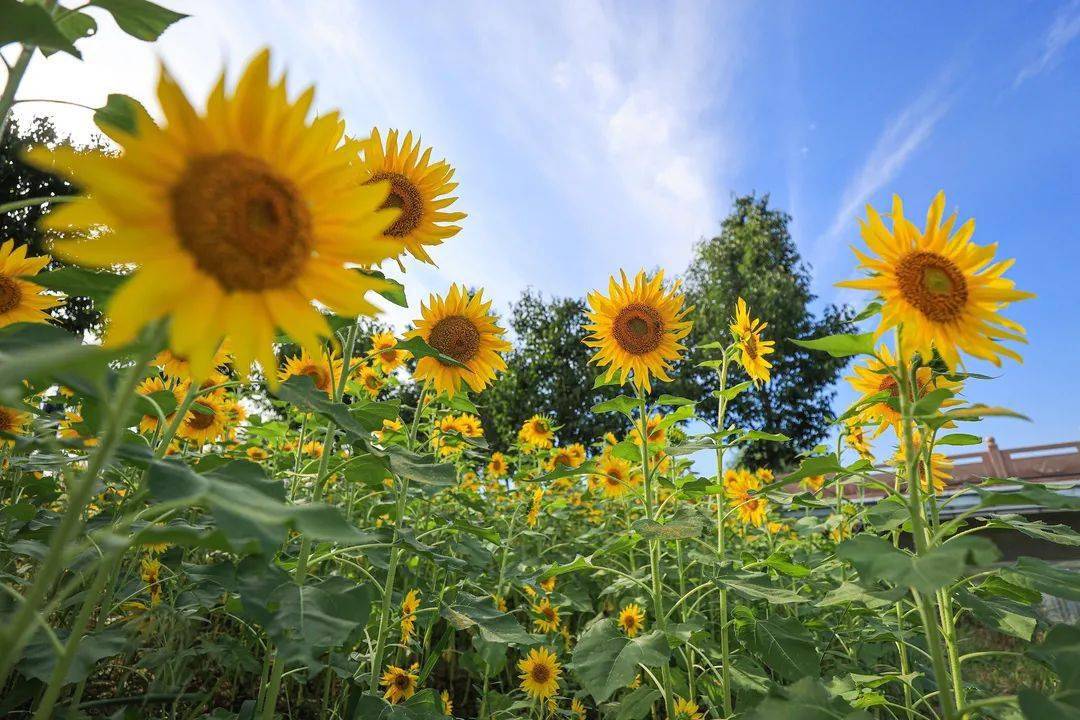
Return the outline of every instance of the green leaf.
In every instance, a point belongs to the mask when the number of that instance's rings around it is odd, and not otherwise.
[[[276,609],[273,620],[267,624],[267,631],[287,661],[307,664],[315,672],[322,664],[320,657],[329,649],[345,645],[349,637],[366,625],[371,610],[371,591],[365,586],[340,576],[331,576],[315,585],[298,586],[293,583],[286,583],[272,596]]]
[[[83,344],[77,338],[58,327],[39,323],[16,323],[0,329],[0,388],[18,388],[19,398],[24,393],[23,381],[44,384],[56,382],[90,392],[112,372],[108,364],[124,356],[124,349],[105,350],[99,346]]]
[[[555,480],[568,477],[577,477],[594,473],[597,465],[593,460],[583,462],[580,466],[573,468],[560,464],[554,469],[540,476],[524,478],[524,482],[529,482],[548,483]]]
[[[278,398],[308,412],[314,412],[333,421],[338,428],[366,445],[370,437],[371,430],[350,413],[350,407],[342,403],[333,403],[325,392],[315,387],[313,379],[305,375],[291,377],[279,386],[276,393]]]
[[[703,528],[703,522],[700,516],[692,512],[688,512],[679,514],[667,521],[662,523],[644,518],[636,520],[632,525],[633,529],[647,539],[653,539],[672,540],[694,538],[699,536]]]
[[[111,129],[115,129],[130,135],[137,135],[139,121],[143,119],[144,123],[154,123],[144,106],[137,100],[126,95],[112,93],[107,96],[106,104],[95,111],[93,118],[96,125],[108,135]]]
[[[846,334],[832,335],[810,340],[803,340],[791,339],[795,344],[809,349],[827,352],[832,356],[839,358],[857,355],[874,355],[874,340],[873,333],[865,333],[863,334]]]
[[[768,441],[775,442],[786,442],[790,440],[788,436],[778,433],[770,433],[758,430],[749,430],[739,438],[738,442]]]
[[[987,508],[1000,506],[1034,505],[1040,507],[1058,510],[1080,510],[1080,497],[1069,495],[1051,490],[1042,484],[1011,479],[1006,482],[1020,487],[1003,490],[995,490],[991,488],[973,487],[980,497],[979,508]]]
[[[1069,704],[1044,695],[1036,690],[1024,689],[1018,693],[1018,704],[1025,720],[1080,720],[1080,708],[1073,704]]]
[[[774,553],[764,560],[765,565],[784,575],[797,578],[809,575],[812,571],[810,568],[790,562],[790,558],[784,556],[777,553]]]
[[[1060,524],[1054,525],[1049,525],[1041,521],[1029,521],[1024,516],[1010,514],[995,517],[987,521],[987,527],[1003,528],[1015,530],[1032,537],[1062,545],[1080,547],[1080,534],[1069,526]]]
[[[723,391],[713,391],[712,396],[718,399],[731,400],[749,388],[753,387],[753,381],[744,381],[726,389]]]
[[[658,690],[649,686],[643,685],[632,691],[619,701],[613,720],[641,720],[647,716],[654,705],[662,696]]]
[[[91,298],[96,305],[103,306],[129,277],[102,271],[94,271],[71,265],[50,271],[40,273],[33,278],[35,283],[52,290],[62,291],[70,296],[83,296]]]
[[[677,407],[682,406],[692,406],[696,404],[695,401],[682,397],[666,394],[662,394],[656,401],[657,405],[673,406]]]
[[[421,456],[398,446],[392,446],[388,449],[390,468],[397,474],[412,481],[439,487],[447,487],[457,483],[456,470],[454,464],[440,463],[431,455]]]
[[[127,34],[138,39],[149,42],[156,41],[166,29],[176,22],[189,16],[168,9],[147,0],[90,0],[90,4],[106,10],[111,14],[119,27]]]
[[[809,676],[817,676],[820,672],[820,656],[815,647],[814,639],[799,619],[792,617],[761,620],[742,607],[737,620],[737,634],[741,641],[768,667],[782,678],[791,681]]]
[[[1058,624],[1052,627],[1038,645],[1028,648],[1027,654],[1053,668],[1059,679],[1063,688],[1074,690],[1080,689],[1080,625]]]
[[[951,390],[947,388],[939,388],[929,392],[918,400],[915,406],[914,411],[915,416],[922,418],[934,416],[938,413],[943,402],[954,397],[955,393]]]
[[[953,433],[942,436],[936,439],[935,444],[937,446],[945,445],[954,446],[968,446],[981,444],[982,438],[976,435],[961,433]]]
[[[120,654],[124,650],[127,640],[122,627],[113,626],[103,631],[87,634],[80,640],[66,675],[63,680],[64,685],[79,682],[87,678],[96,663],[100,660]],[[58,659],[56,650],[50,641],[38,633],[30,643],[25,647],[22,658],[17,666],[18,671],[26,677],[48,682]],[[57,635],[62,643],[68,639],[68,631],[59,628]]]
[[[621,395],[617,397],[600,403],[592,407],[592,412],[601,414],[617,412],[628,416],[632,415],[634,411],[640,407],[640,400]]]
[[[945,413],[949,418],[965,420],[980,420],[986,417],[1011,417],[1031,422],[1031,418],[1018,412],[1005,408],[975,404],[970,406],[950,409]]]
[[[632,639],[627,637],[607,618],[594,623],[582,633],[572,655],[572,670],[584,689],[598,702],[604,702],[617,691],[624,688],[632,682],[638,673],[638,664],[651,668],[668,663],[670,654],[666,638],[661,632],[655,631]]]
[[[971,612],[973,616],[987,627],[1026,641],[1030,641],[1037,626],[1037,617],[1032,608],[1010,600],[998,599],[985,599],[961,588],[953,592],[957,603]]]
[[[856,568],[863,583],[869,585],[884,580],[899,586],[911,587],[928,594],[950,584],[964,576],[969,568],[987,565],[997,559],[999,554],[995,545],[987,539],[969,536],[953,539],[921,556],[914,556],[900,550],[879,536],[863,533],[838,545],[836,551],[837,556],[849,562]]]
[[[1070,569],[1053,565],[1045,561],[1029,557],[1020,557],[1013,566],[1002,571],[1002,578],[1019,586],[1057,597],[1076,601],[1080,601],[1080,573]]]
[[[32,3],[24,3],[17,0],[0,0],[0,47],[13,43],[22,43],[39,47],[45,49],[62,51],[81,59],[81,54],[75,47],[72,41],[55,22],[50,14],[42,6]]]
[[[538,576],[541,580],[559,576],[565,574],[594,568],[591,562],[591,559],[578,555],[572,562],[564,564],[555,563],[550,566]]]
[[[789,589],[775,584],[767,575],[761,573],[728,571],[720,574],[714,579],[715,583],[721,587],[732,590],[745,597],[752,600],[764,600],[771,604],[790,604],[808,602],[809,598],[804,597]]]
[[[388,277],[380,271],[369,269],[357,269],[357,271],[366,276],[376,279],[386,284],[384,288],[375,290],[378,294],[397,306],[404,308],[408,308],[408,302],[406,297],[404,285],[398,281]]]
[[[769,696],[762,700],[748,716],[748,720],[871,720],[871,716],[862,710],[854,710],[843,698],[832,695],[820,681],[807,676],[787,688],[773,688]]]
[[[97,23],[95,19],[86,13],[68,10],[63,13],[59,18],[54,20],[56,26],[65,37],[73,43],[97,33]],[[58,51],[53,49],[43,48],[42,52],[47,57]]]
[[[453,603],[440,605],[440,615],[458,630],[464,630],[474,626],[485,641],[492,643],[523,645],[532,645],[536,642],[521,626],[513,616],[499,611],[490,597],[480,597],[461,592]]]
[[[821,456],[814,456],[805,458],[800,465],[799,469],[782,478],[781,485],[791,483],[809,477],[844,472],[845,469],[836,455],[825,455]]]

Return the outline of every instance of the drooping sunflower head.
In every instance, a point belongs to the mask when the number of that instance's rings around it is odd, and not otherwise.
[[[872,449],[869,441],[866,435],[862,420],[859,418],[851,418],[845,422],[843,433],[845,442],[849,447],[857,452],[863,459],[872,460],[873,456]]]
[[[354,145],[344,142],[344,121],[332,111],[309,121],[314,93],[311,88],[290,101],[283,79],[271,79],[269,51],[262,51],[246,66],[233,92],[228,92],[223,72],[201,113],[191,104],[171,75],[163,70],[156,92],[165,118],[162,127],[140,113],[133,133],[110,128],[109,135],[122,149],[120,156],[80,152],[64,147],[32,150],[29,160],[42,169],[59,173],[77,183],[87,194],[49,214],[44,222],[49,229],[82,233],[83,239],[56,243],[56,253],[70,261],[98,268],[129,263],[137,269],[110,301],[107,343],[128,343],[142,327],[159,318],[171,317],[169,348],[190,361],[196,379],[208,373],[215,350],[223,337],[230,337],[239,372],[246,374],[257,359],[275,384],[273,344],[276,327],[316,354],[319,336],[331,335],[325,317],[312,306],[315,300],[339,315],[375,314],[377,308],[365,298],[368,291],[385,288],[385,281],[355,271],[401,255],[405,240],[383,233],[401,214],[396,208],[381,209],[390,191],[390,182],[365,183]]]
[[[389,130],[384,143],[378,128],[373,128],[371,136],[361,143],[362,153],[361,167],[365,183],[389,182],[390,192],[382,207],[399,210],[398,216],[383,233],[387,238],[403,243],[405,249],[417,259],[430,264],[434,264],[425,247],[441,244],[443,240],[457,234],[461,228],[454,223],[466,217],[466,213],[446,211],[458,199],[449,195],[458,185],[452,181],[454,170],[445,160],[431,162],[432,148],[422,149],[419,137],[414,138],[410,131],[401,139],[397,130]]]
[[[414,630],[416,619],[416,613],[420,606],[419,591],[415,589],[411,589],[405,596],[402,602],[401,609],[401,630],[402,642],[407,644],[411,638]]]
[[[628,637],[634,638],[644,627],[645,615],[639,605],[632,603],[626,606],[620,611],[618,619],[618,625]]]
[[[463,384],[477,392],[483,390],[506,365],[500,354],[511,347],[503,338],[505,331],[499,326],[490,311],[491,301],[484,301],[482,289],[471,296],[463,287],[453,284],[444,298],[434,294],[421,307],[421,318],[415,321],[415,329],[408,333],[409,337],[420,337],[429,345],[459,364],[451,364],[434,357],[424,357],[417,361],[415,376],[420,379],[432,381],[437,391],[452,396],[461,390]]]
[[[1000,365],[1002,356],[1020,360],[1020,355],[1000,341],[1025,342],[1024,328],[998,314],[1010,303],[1033,297],[1031,293],[1016,290],[1013,282],[1003,277],[1012,260],[993,262],[997,244],[980,246],[973,243],[974,221],[970,219],[953,232],[956,214],[943,219],[945,196],[940,191],[931,203],[924,230],[920,230],[904,216],[903,205],[898,195],[893,198],[891,231],[872,207],[867,207],[868,220],[859,224],[870,254],[854,249],[862,268],[870,273],[869,278],[840,282],[839,286],[874,291],[882,300],[881,320],[875,333],[879,336],[891,328],[902,326],[904,359],[917,352],[928,362],[935,348],[949,367],[956,367],[962,352]]]
[[[341,375],[343,367],[343,360],[335,356],[330,358],[324,353],[320,353],[317,359],[309,354],[306,349],[302,349],[300,355],[286,358],[285,362],[279,371],[279,379],[282,383],[293,376],[304,376],[311,377],[315,387],[329,395],[333,395],[334,387]]]
[[[372,352],[375,356],[383,373],[388,374],[400,367],[412,354],[407,351],[396,348],[397,340],[392,332],[388,331],[372,335]]]
[[[561,668],[554,653],[550,652],[547,648],[542,647],[530,650],[525,659],[518,661],[518,667],[520,671],[521,687],[527,694],[535,698],[543,700],[553,696],[558,691],[558,681],[561,674]]]
[[[642,270],[631,283],[623,271],[619,282],[611,276],[607,296],[595,291],[588,294],[589,308],[587,329],[591,333],[583,342],[597,350],[591,361],[605,368],[605,379],[617,379],[623,384],[631,375],[635,385],[647,392],[651,390],[651,377],[670,382],[668,374],[671,364],[680,358],[685,347],[678,342],[689,333],[692,323],[684,319],[692,308],[683,308],[684,298],[675,288],[668,290],[663,286],[663,271],[650,280]]]
[[[532,448],[549,448],[553,446],[554,432],[553,420],[545,415],[536,414],[524,422],[518,433],[519,442]]]
[[[46,294],[43,287],[24,278],[37,274],[52,259],[46,255],[27,258],[27,244],[15,246],[15,241],[10,239],[0,244],[0,327],[20,322],[43,323],[49,321],[49,316],[44,311],[62,304],[63,297]]]
[[[406,669],[391,665],[381,677],[380,684],[386,688],[383,697],[393,704],[409,699],[415,693],[418,679],[418,675]]]

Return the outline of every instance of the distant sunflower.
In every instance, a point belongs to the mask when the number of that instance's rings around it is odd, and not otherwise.
[[[873,460],[873,454],[863,426],[861,420],[857,418],[852,418],[845,422],[844,433],[844,439],[846,444],[860,455],[864,459],[869,460]]]
[[[63,297],[45,294],[44,288],[24,278],[36,275],[52,259],[47,255],[27,257],[27,244],[16,246],[14,240],[8,240],[0,244],[0,327],[20,322],[41,323],[48,322],[50,318],[44,311],[62,304]]]
[[[503,478],[507,473],[508,467],[504,454],[497,451],[491,455],[486,472],[487,476],[494,479]]]
[[[700,711],[699,706],[691,700],[676,697],[675,710],[675,718],[672,720],[702,720],[703,715]]]
[[[639,605],[632,603],[626,606],[620,611],[618,619],[618,625],[628,637],[633,638],[643,629],[644,625],[645,615]]]
[[[445,364],[435,357],[425,357],[418,360],[414,374],[419,380],[432,380],[438,393],[444,392],[451,396],[460,391],[462,383],[478,393],[495,377],[495,372],[503,370],[507,367],[500,354],[511,347],[503,338],[504,330],[496,324],[494,316],[490,313],[491,301],[484,302],[482,289],[470,297],[463,287],[452,284],[445,298],[432,294],[421,308],[421,319],[415,321],[416,328],[408,333],[408,337],[420,337],[430,346],[464,366]]]
[[[571,713],[574,719],[575,720],[586,720],[587,712],[584,704],[578,698],[574,698],[571,703]]]
[[[623,384],[632,375],[634,384],[645,391],[651,391],[651,377],[667,382],[671,379],[667,373],[672,363],[680,359],[685,348],[678,342],[689,333],[692,323],[684,320],[691,308],[683,308],[684,298],[674,288],[668,292],[663,285],[663,271],[649,281],[642,270],[631,285],[624,271],[619,282],[613,277],[609,280],[608,297],[597,291],[589,292],[588,299],[591,310],[587,313],[590,323],[584,327],[592,333],[584,341],[586,345],[599,349],[590,361],[606,368],[604,374],[607,381],[616,378]]]
[[[658,445],[663,443],[666,437],[665,429],[661,425],[663,418],[660,414],[655,415],[651,415],[646,422],[646,429],[648,444],[652,446]],[[641,439],[640,424],[636,422],[630,433],[630,438],[635,445],[641,446]]]
[[[0,406],[0,432],[12,435],[24,435],[30,422],[30,414],[7,406]],[[13,440],[6,438],[0,438],[0,446],[9,445],[13,444]]]
[[[761,333],[767,327],[767,323],[750,317],[749,311],[744,299],[740,297],[737,301],[735,321],[729,326],[740,351],[739,362],[755,384],[768,383],[772,366],[765,356],[774,352],[775,341],[762,340]]]
[[[466,217],[464,212],[447,212],[446,209],[456,201],[457,197],[447,197],[458,185],[452,181],[454,170],[445,160],[430,162],[431,148],[424,149],[422,156],[420,141],[409,132],[400,143],[398,130],[389,130],[384,144],[378,128],[373,128],[371,136],[361,143],[363,154],[361,167],[366,183],[390,182],[390,193],[382,207],[398,209],[400,213],[397,218],[384,232],[384,236],[393,241],[403,243],[406,250],[420,261],[435,264],[424,247],[441,244],[443,240],[457,234],[461,228],[453,223]]]
[[[546,648],[531,649],[525,658],[517,663],[520,671],[521,687],[528,695],[542,700],[553,696],[558,691],[558,680],[561,673],[561,669],[555,655]]]
[[[397,340],[392,332],[383,332],[371,335],[372,347],[372,352],[377,360],[383,373],[388,374],[400,367],[412,354],[407,351],[396,348]]]
[[[415,694],[418,676],[408,670],[395,666],[390,666],[382,676],[380,682],[386,689],[383,697],[393,704],[396,704],[411,697]]]
[[[874,291],[883,301],[880,323],[876,331],[877,336],[902,324],[905,355],[917,352],[928,362],[935,348],[949,367],[956,367],[961,352],[1001,365],[1002,355],[1020,361],[1021,355],[1001,344],[1002,340],[1026,342],[1023,327],[997,314],[1009,303],[1033,297],[1031,293],[1016,290],[1013,282],[1002,277],[1013,261],[993,262],[997,245],[980,246],[973,243],[974,221],[970,219],[954,232],[955,213],[943,221],[945,194],[939,191],[930,205],[925,227],[922,231],[904,217],[902,201],[894,195],[891,217],[893,228],[889,230],[875,210],[867,205],[868,220],[860,223],[861,234],[873,256],[854,249],[861,267],[870,273],[869,278],[840,282],[839,286]]]
[[[276,328],[280,328],[302,346],[316,352],[319,336],[330,336],[328,321],[312,304],[316,300],[340,316],[373,315],[378,309],[365,298],[367,292],[385,287],[385,281],[355,271],[398,256],[404,250],[404,239],[382,234],[402,213],[382,208],[390,191],[390,182],[369,184],[358,166],[356,145],[344,142],[344,122],[336,112],[322,113],[309,123],[313,88],[290,102],[283,79],[271,80],[269,51],[263,50],[248,64],[230,95],[223,72],[200,115],[168,72],[162,71],[157,91],[165,122],[160,128],[145,114],[137,116],[135,133],[112,129],[107,133],[124,151],[118,155],[79,152],[67,146],[33,149],[28,157],[35,166],[75,181],[86,194],[50,213],[44,221],[48,229],[85,231],[83,240],[56,243],[55,253],[70,261],[98,268],[130,263],[138,268],[111,298],[106,343],[121,344],[130,341],[144,325],[170,315],[170,349],[189,360],[197,380],[210,370],[214,352],[223,337],[230,337],[239,372],[246,374],[257,359],[275,384],[273,348]]]
[[[536,629],[542,632],[558,632],[561,621],[558,607],[552,604],[548,598],[544,597],[537,605],[533,605],[532,609],[534,614],[534,625]]]
[[[453,717],[453,704],[449,692],[443,689],[440,694],[440,699],[443,715],[450,717]]]
[[[408,644],[413,634],[416,620],[416,613],[420,606],[419,591],[414,588],[407,593],[403,599],[401,607],[401,636],[403,644]]]
[[[250,460],[257,462],[265,460],[269,457],[269,453],[265,448],[258,446],[253,446],[246,449],[245,453]]]
[[[630,464],[628,461],[609,455],[604,455],[598,462],[596,468],[595,482],[600,488],[605,496],[613,498],[621,497],[630,491],[637,483]]]
[[[536,414],[524,422],[518,433],[518,438],[521,443],[536,448],[548,448],[552,447],[554,436],[552,420],[548,417]]]
[[[314,458],[321,458],[324,452],[324,447],[323,443],[316,440],[312,440],[307,442],[302,446],[301,450],[304,455]]]
[[[192,376],[191,365],[187,358],[177,354],[169,349],[166,349],[157,354],[152,363],[161,369],[162,373],[168,377],[183,381],[190,381]],[[231,357],[228,340],[219,345],[211,360],[210,366],[212,370],[220,368],[230,362]]]
[[[483,436],[483,429],[481,421],[479,417],[467,413],[463,413],[455,418],[454,423],[454,427],[463,437],[476,438]]]
[[[870,358],[865,365],[855,365],[853,374],[845,378],[856,391],[862,394],[859,402],[865,401],[869,398],[887,392],[894,401],[899,395],[897,382],[888,370],[890,367],[895,372],[897,364],[888,346],[883,344],[878,348],[877,353],[881,360]],[[887,400],[880,400],[869,405],[860,412],[859,417],[862,421],[878,426],[871,437],[878,437],[888,426],[899,432],[901,416],[898,408],[891,406]],[[960,392],[962,383],[951,380],[942,374],[935,375],[932,369],[924,364],[915,371],[916,399],[920,399],[932,390],[944,388],[956,393]],[[945,400],[941,405],[947,407],[962,402],[954,397]]]
[[[940,453],[934,452],[930,454],[929,463],[929,480],[927,474],[926,459],[922,451],[922,441],[920,436],[916,434],[914,443],[919,457],[918,468],[921,489],[925,492],[929,492],[932,485],[935,494],[941,493],[947,486],[949,481],[952,477],[953,465],[952,459]],[[898,468],[903,468],[905,464],[905,456],[903,450],[903,440],[901,446],[891,460],[891,464]]]
[[[177,404],[183,401],[187,389],[179,383],[172,381],[168,381],[158,376],[153,376],[142,381],[137,388],[137,392],[143,396],[149,396],[163,392],[172,394]],[[157,429],[160,423],[158,414],[154,409],[148,408],[140,419],[139,424],[139,431],[145,433],[152,432]],[[172,421],[174,413],[167,413],[166,422]]]
[[[343,370],[343,360],[338,357],[327,357],[325,352],[319,354],[318,360],[314,358],[303,348],[300,355],[288,357],[277,375],[281,383],[294,376],[310,376],[316,388],[331,397]]]
[[[725,477],[725,488],[729,504],[734,508],[741,523],[758,527],[762,527],[766,520],[768,513],[768,501],[763,497],[757,496],[753,493],[762,487],[762,479],[755,474],[744,471],[736,473],[729,479]]]
[[[585,461],[585,451],[584,446],[579,443],[575,443],[570,445],[555,448],[552,452],[547,464],[547,469],[550,471],[561,468],[577,468]]]
[[[230,420],[224,399],[213,394],[200,396],[194,401],[179,428],[177,434],[181,437],[199,444],[212,443],[219,439],[225,433]]]
[[[384,385],[384,380],[374,368],[366,364],[359,367],[358,379],[360,384],[371,398],[377,397],[381,391]]]

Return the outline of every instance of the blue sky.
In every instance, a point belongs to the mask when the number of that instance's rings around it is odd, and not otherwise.
[[[697,238],[715,231],[735,192],[763,191],[794,217],[792,230],[823,302],[862,300],[832,284],[854,272],[848,244],[858,241],[856,219],[867,201],[884,208],[895,191],[919,219],[936,190],[947,190],[949,209],[977,219],[976,242],[1000,242],[1000,253],[1018,261],[1010,276],[1039,297],[1009,310],[1031,333],[1023,365],[1006,365],[999,380],[970,388],[970,399],[1008,406],[1032,416],[1034,422],[992,421],[981,428],[1005,447],[1079,438],[1080,420],[1073,399],[1080,391],[1076,358],[1080,350],[1080,253],[1075,232],[1080,171],[1080,2],[683,3],[503,2],[472,3],[250,2],[166,2],[193,15],[152,47],[120,36],[105,18],[99,36],[84,46],[85,64],[58,56],[32,66],[21,97],[56,97],[100,106],[109,90],[142,98],[153,111],[154,57],[160,55],[194,96],[202,97],[223,64],[234,69],[260,47],[268,44],[296,87],[316,81],[320,109],[341,108],[356,135],[376,126],[414,129],[457,167],[466,229],[435,253],[439,269],[411,266],[405,280],[412,301],[455,280],[485,287],[503,309],[528,285],[548,293],[581,295],[618,269],[661,266],[681,273]],[[75,133],[91,132],[88,112],[60,107],[58,119]],[[21,113],[59,107],[27,104]]]

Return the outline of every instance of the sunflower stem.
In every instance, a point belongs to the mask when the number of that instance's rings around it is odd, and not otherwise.
[[[721,588],[719,592],[722,697],[725,716],[730,716],[734,713],[730,681],[730,650],[728,596],[726,588]],[[723,469],[726,451],[726,439],[718,438],[716,450],[716,483],[721,489],[717,501],[717,554],[719,561],[723,562],[725,551],[724,509],[727,503],[727,495],[723,480]],[[722,364],[719,374],[719,394],[717,414],[717,431],[722,433],[725,427],[727,406],[726,391],[729,367],[729,347],[723,350]]]

